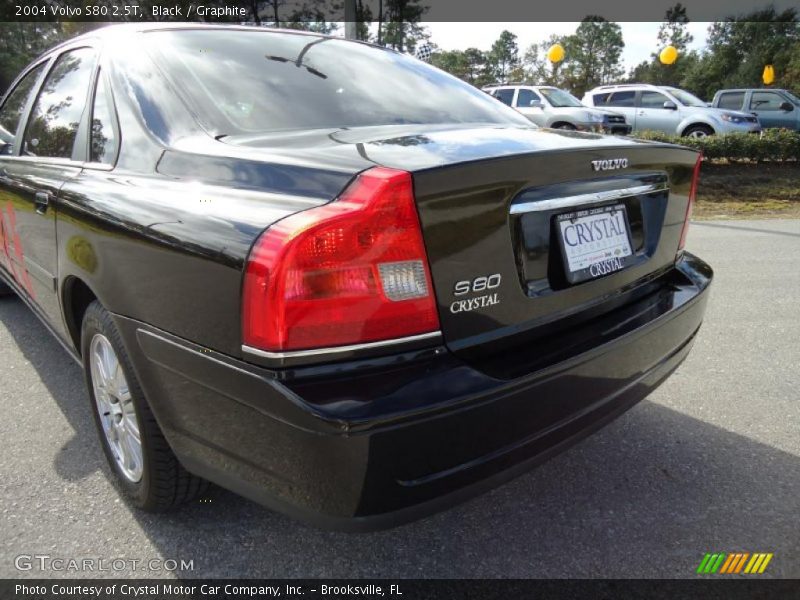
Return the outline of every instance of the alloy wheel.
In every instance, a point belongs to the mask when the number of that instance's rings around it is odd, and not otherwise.
[[[89,360],[92,383],[96,405],[104,434],[116,463],[124,477],[134,483],[141,481],[144,468],[143,452],[138,418],[129,387],[117,355],[110,342],[104,335],[98,333],[91,339]]]

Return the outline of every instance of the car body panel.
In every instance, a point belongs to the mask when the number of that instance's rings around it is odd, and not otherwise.
[[[735,109],[756,114],[763,128],[783,128],[793,130],[800,130],[800,104],[796,96],[790,94],[787,90],[767,88],[740,88],[720,90],[715,93],[712,105],[719,108],[723,104],[728,103],[739,107]],[[782,103],[786,103],[791,107],[791,111],[781,107]]]
[[[503,339],[525,346],[525,337],[551,319],[558,319],[595,301],[673,263],[686,211],[688,190],[696,153],[672,147],[640,146],[625,139],[596,136],[599,140],[619,143],[585,150],[559,151],[538,157],[527,155],[494,160],[490,163],[458,165],[415,174],[415,188],[439,309],[441,327],[449,349],[466,352],[471,347],[480,347],[482,352],[491,352],[492,340]],[[587,190],[624,190],[658,180],[670,171],[670,199],[659,192],[630,200],[629,219],[639,233],[646,229],[651,234],[636,240],[637,265],[617,273],[578,285],[567,285],[559,262],[557,238],[549,224],[563,209],[535,210],[535,206],[551,199],[576,196]],[[467,311],[454,304],[463,299],[452,292],[458,281],[491,274],[501,275],[501,284],[493,290],[495,304]],[[630,166],[621,173],[594,174],[591,164],[592,159],[609,159],[625,156]],[[541,132],[545,136],[567,140],[572,143],[588,135],[571,132]],[[529,204],[532,212],[515,214],[514,207]],[[599,199],[584,206],[607,205],[609,200]],[[467,294],[466,298],[480,297],[483,293]]]
[[[0,198],[4,228],[13,251],[7,253],[7,260],[12,272],[58,331],[65,332],[57,294],[58,268],[56,236],[56,210],[54,206],[39,206],[37,197],[47,196],[49,204],[53,204],[66,181],[76,176],[80,169],[70,164],[38,164],[28,160],[8,160],[0,155]]]
[[[308,147],[288,148],[282,151],[290,158],[295,152],[308,158],[320,154],[350,163],[363,168],[376,164],[393,168],[418,171],[503,157],[540,154],[552,152],[567,152],[591,146],[598,149],[643,147],[643,143],[639,141],[619,139],[575,132],[540,131],[532,127],[473,126],[466,124],[460,127],[446,126],[431,126],[421,127],[412,125],[356,128],[330,134],[321,132],[319,139],[310,139]],[[275,138],[242,140],[224,139],[227,143],[252,149],[253,155],[257,156],[257,147],[275,143]]]
[[[715,133],[722,134],[736,132],[756,133],[762,129],[754,115],[740,111],[723,110],[706,106],[688,106],[683,103],[665,87],[640,84],[626,84],[621,86],[605,86],[588,91],[583,98],[584,103],[591,106],[606,106],[625,115],[627,121],[633,125],[634,131],[654,130],[673,135],[685,135],[691,128],[699,125],[709,127]],[[674,108],[668,108],[663,105],[657,106],[643,106],[643,94],[657,94],[663,96],[666,102],[671,102]],[[608,100],[613,101],[613,94],[626,93],[635,95],[631,106],[621,106],[602,104]],[[723,120],[723,114],[742,120],[739,124]]]
[[[8,258],[18,242],[4,220],[0,277],[22,296],[76,359],[80,359],[81,303],[95,297],[111,314],[157,422],[181,463],[192,472],[280,510],[335,528],[364,529],[388,526],[439,509],[519,473],[592,431],[650,393],[684,359],[701,323],[712,272],[703,262],[678,248],[698,153],[683,147],[587,133],[540,130],[513,113],[507,126],[466,123],[443,125],[414,124],[226,135],[206,130],[142,53],[129,53],[143,24],[92,33],[54,51],[94,43],[102,52],[88,98],[106,81],[113,92],[112,128],[123,140],[114,156],[103,164],[91,162],[89,131],[96,126],[91,110],[83,113],[71,159],[62,162],[21,156],[19,145],[1,158],[3,194],[21,213],[19,243],[39,267],[36,280],[52,281],[52,304],[41,300]],[[313,356],[275,360],[242,348],[242,275],[255,242],[269,226],[288,216],[334,201],[360,173],[376,165],[410,172],[441,324],[441,335],[394,346],[321,349]],[[563,209],[543,209],[550,200],[579,197],[583,208],[625,202],[637,254],[631,268],[576,285],[567,284],[555,258],[559,245],[549,226]],[[501,302],[460,316],[451,310],[454,282],[492,273],[502,274]],[[51,194],[45,215],[37,215],[25,193],[31,185]],[[125,70],[114,62],[124,54]]]
[[[520,85],[516,86],[489,86],[482,89],[495,96],[499,90],[513,90],[514,93],[510,105],[536,125],[547,128],[561,128],[568,126],[581,131],[592,131],[601,130],[606,133],[626,135],[630,133],[631,127],[622,120],[618,119],[622,113],[607,110],[594,108],[586,106],[576,107],[558,107],[553,105],[542,92],[542,89],[558,89],[547,86],[539,86]],[[539,106],[526,105],[522,99],[524,92],[526,98],[531,95],[533,102],[538,102]]]
[[[116,317],[157,416],[182,462],[195,472],[260,503],[328,529],[365,531],[395,526],[453,505],[518,475],[588,435],[652,392],[686,357],[702,319],[712,272],[703,262],[686,254],[656,293],[626,310],[632,325],[622,337],[605,331],[614,340],[545,369],[502,381],[436,347],[390,357],[274,372],[243,363],[123,317]],[[505,361],[515,363],[518,356],[510,354]],[[600,323],[594,333],[604,335]]]

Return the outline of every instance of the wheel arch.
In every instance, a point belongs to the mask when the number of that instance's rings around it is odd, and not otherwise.
[[[98,300],[98,296],[84,280],[76,276],[70,276],[64,282],[62,289],[62,303],[65,322],[70,339],[76,352],[81,356],[81,328],[85,311],[93,301]]]
[[[712,130],[713,134],[717,134],[717,129],[714,124],[705,119],[694,118],[690,118],[682,122],[678,128],[678,133],[681,137],[686,135],[686,133],[690,128],[699,126],[706,127]]]

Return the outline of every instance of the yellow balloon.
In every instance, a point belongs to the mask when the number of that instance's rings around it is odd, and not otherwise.
[[[560,44],[556,43],[549,48],[547,52],[547,58],[553,63],[557,63],[563,60],[565,55],[564,48]]]
[[[765,85],[769,85],[773,83],[775,79],[774,70],[773,65],[766,65],[763,72],[762,77],[763,81]]]
[[[660,62],[666,65],[670,65],[674,63],[677,59],[678,55],[677,49],[672,45],[666,47],[661,51],[659,56]]]

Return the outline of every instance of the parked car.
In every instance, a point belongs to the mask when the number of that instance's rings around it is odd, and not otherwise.
[[[0,151],[4,150],[10,151],[11,147],[11,143],[13,139],[13,135],[7,131],[0,125]]]
[[[627,121],[632,125],[635,132],[647,130],[659,131],[672,135],[696,137],[737,132],[759,133],[762,127],[754,115],[738,111],[724,110],[710,107],[704,102],[687,91],[672,87],[643,84],[621,84],[612,86],[602,86],[589,91],[583,98],[583,102],[587,105],[612,109],[625,115]]]
[[[782,128],[800,130],[800,99],[789,91],[782,89],[727,89],[716,92],[712,104],[716,108],[749,112],[757,116],[763,128]]]
[[[551,86],[539,86],[510,84],[488,86],[482,89],[507,105],[514,108],[540,127],[570,130],[593,131],[600,131],[611,134],[626,135],[631,132],[631,126],[627,124],[623,115],[610,111],[591,108],[584,105],[568,92]]]
[[[334,529],[383,528],[431,513],[516,476],[608,422],[654,390],[687,357],[703,317],[712,270],[683,248],[700,165],[698,154],[687,148],[592,134],[538,129],[521,115],[446,73],[390,49],[309,33],[235,26],[156,23],[114,26],[85,34],[46,53],[21,72],[0,105],[0,124],[13,134],[0,158],[1,232],[0,275],[83,367],[101,445],[122,491],[134,506],[158,512],[190,500],[208,480],[281,511]]]

